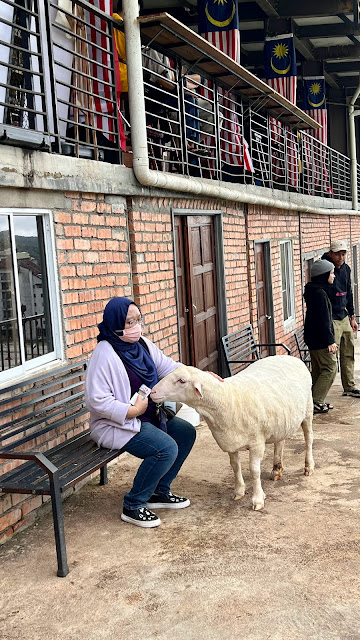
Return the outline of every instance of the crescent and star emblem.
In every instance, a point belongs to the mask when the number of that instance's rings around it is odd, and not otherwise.
[[[319,82],[315,82],[313,83],[312,83],[309,89],[309,92],[315,96],[318,96],[323,91]],[[325,100],[325,93],[323,96],[322,100],[319,102],[315,103],[310,100],[310,96],[308,92],[308,101],[309,105],[315,108],[319,108],[320,107],[324,104]]]
[[[229,26],[233,20],[234,16],[235,16],[236,8],[235,2],[233,0],[232,5],[232,10],[229,17],[223,21],[219,21],[212,17],[209,12],[208,5],[208,1],[206,4],[205,10],[206,16],[209,22],[213,25],[217,27],[221,27],[221,28]],[[214,0],[214,3],[218,2],[223,4],[224,0]],[[225,0],[226,3],[227,0]]]
[[[289,51],[288,46],[284,43],[280,42],[275,45],[272,52],[272,56],[270,62],[271,67],[274,72],[280,75],[286,75],[290,70],[292,61],[290,56],[289,65],[284,69],[280,69],[274,64],[273,59],[274,57],[282,60],[288,57]]]

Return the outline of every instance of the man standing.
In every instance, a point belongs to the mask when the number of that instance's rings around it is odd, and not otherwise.
[[[346,395],[360,398],[360,390],[355,386],[354,371],[354,334],[358,328],[355,317],[354,310],[353,297],[351,285],[351,271],[349,266],[345,262],[347,247],[346,241],[340,240],[336,240],[331,243],[330,250],[322,256],[322,259],[328,260],[334,264],[335,270],[335,281],[329,296],[331,301],[335,336],[335,342],[339,347],[341,378],[344,391],[342,395]]]

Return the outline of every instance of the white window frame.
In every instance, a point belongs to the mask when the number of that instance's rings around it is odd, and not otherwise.
[[[54,229],[52,211],[45,209],[11,208],[0,208],[0,215],[10,216],[10,223],[14,276],[16,292],[17,317],[21,319],[21,304],[19,296],[19,286],[17,266],[15,262],[16,258],[15,238],[13,218],[14,214],[24,216],[42,216],[43,220],[44,240],[47,269],[48,288],[53,338],[53,350],[45,354],[25,362],[24,353],[24,345],[20,339],[20,348],[23,364],[9,369],[0,373],[0,386],[5,383],[25,375],[30,371],[46,365],[53,361],[63,360],[64,350],[61,323],[60,296],[55,243]]]
[[[294,280],[293,251],[293,246],[292,241],[287,239],[280,241],[280,268],[281,290],[283,321],[284,327],[286,327],[295,320],[295,303]],[[282,264],[281,257],[282,247],[285,247],[285,265],[286,273],[284,274],[286,282],[283,281]],[[287,310],[288,316],[285,320],[285,312],[283,298],[283,292],[285,289],[287,296]]]

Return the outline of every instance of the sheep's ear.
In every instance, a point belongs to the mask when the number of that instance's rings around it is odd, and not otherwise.
[[[195,382],[194,385],[195,391],[197,395],[201,398],[203,397],[202,391],[202,387],[200,382]]]

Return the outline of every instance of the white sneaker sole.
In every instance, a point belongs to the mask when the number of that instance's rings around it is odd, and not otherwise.
[[[141,521],[135,520],[132,518],[122,513],[121,516],[121,520],[142,528],[154,528],[160,525],[161,521],[159,517],[157,520],[149,521]]]
[[[153,508],[154,510],[161,509],[182,509],[187,507],[190,506],[190,501],[188,498],[187,500],[181,503],[154,503],[150,502],[146,504],[147,508],[152,510]]]

